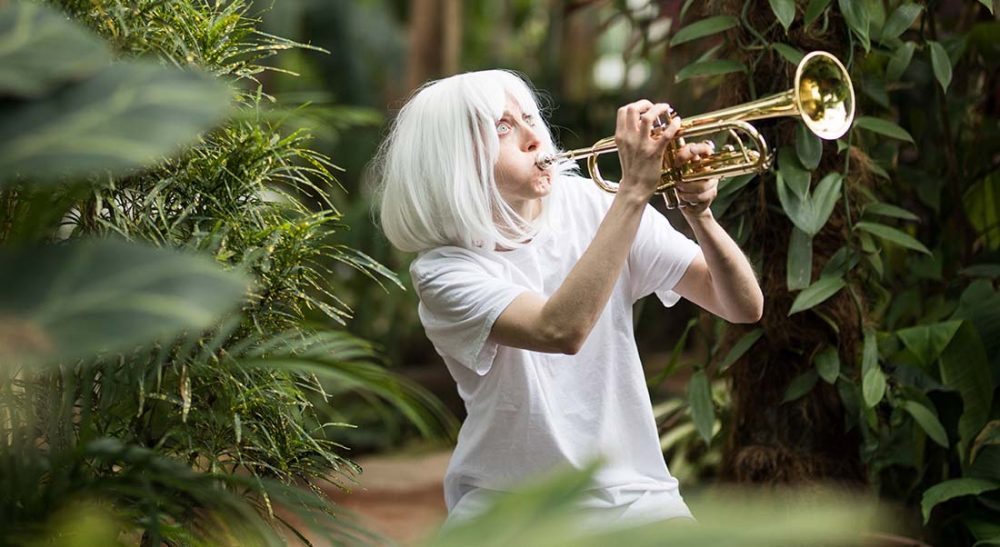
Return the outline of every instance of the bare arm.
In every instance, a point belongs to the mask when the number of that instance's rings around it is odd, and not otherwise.
[[[625,264],[645,206],[659,181],[661,160],[664,149],[679,128],[680,120],[675,116],[669,127],[657,138],[650,137],[653,121],[670,109],[665,103],[654,105],[648,101],[640,101],[619,109],[615,136],[623,169],[621,186],[592,242],[564,281],[550,298],[530,292],[520,295],[507,307],[494,324],[490,335],[493,340],[502,345],[544,352],[575,354],[583,344],[607,303]]]

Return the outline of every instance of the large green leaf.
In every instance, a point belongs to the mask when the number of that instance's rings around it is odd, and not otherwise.
[[[929,47],[933,72],[943,91],[947,92],[952,76],[952,65],[947,53],[942,45],[938,42],[929,39],[927,43]]]
[[[778,171],[795,195],[800,198],[805,197],[809,191],[811,176],[810,172],[800,163],[796,150],[791,146],[786,145],[781,147],[778,153]]]
[[[793,225],[789,243],[786,272],[786,283],[789,291],[801,290],[808,287],[812,279],[813,237]]]
[[[754,329],[741,337],[722,361],[719,366],[719,372],[725,371],[753,346],[762,335],[764,331],[761,329]]]
[[[921,506],[925,524],[929,521],[932,509],[937,505],[948,500],[958,497],[978,494],[1000,488],[1000,481],[971,478],[961,478],[944,481],[929,488],[923,494]]]
[[[804,14],[804,25],[810,25],[824,13],[832,0],[810,0],[805,9]]]
[[[795,0],[768,0],[772,11],[787,33],[788,30],[794,18],[796,9],[795,8]]]
[[[783,398],[783,403],[790,402],[799,399],[813,389],[818,380],[818,375],[816,369],[810,369],[797,376],[789,383]]]
[[[832,384],[836,382],[840,372],[840,363],[839,354],[836,347],[830,346],[815,355],[814,364],[818,374],[825,382]]]
[[[807,170],[814,170],[818,166],[822,156],[822,141],[806,127],[804,123],[798,123],[796,126],[796,132],[795,149],[800,162]]]
[[[963,411],[959,421],[960,452],[963,462],[967,462],[967,449],[989,419],[993,390],[993,380],[987,361],[985,349],[977,331],[970,322],[964,321],[940,357],[940,369],[942,383],[957,390],[961,395],[963,403]]]
[[[866,51],[870,51],[870,40],[869,36],[870,16],[868,2],[855,0],[838,0],[838,5],[845,20],[850,28],[861,41],[862,45]]]
[[[702,19],[686,26],[677,31],[677,32],[670,41],[670,46],[674,46],[701,38],[719,33],[734,27],[738,24],[738,20],[731,16],[720,15]]]
[[[903,4],[896,8],[887,20],[881,31],[880,41],[885,42],[899,37],[905,31],[910,28],[923,9],[923,6],[913,3]]]
[[[855,224],[855,229],[864,231],[907,248],[931,255],[931,252],[921,243],[911,236],[895,228],[879,224],[866,221],[862,221]]]
[[[821,303],[829,298],[846,286],[845,281],[839,277],[831,277],[829,278],[821,278],[799,294],[794,301],[788,314],[789,316],[811,308]]]
[[[244,275],[224,271],[211,259],[114,241],[98,241],[70,245],[35,248],[0,249],[0,360],[12,362],[23,360],[33,362],[89,357],[103,351],[126,351],[161,337],[173,337],[184,331],[205,329],[215,323],[220,315],[236,306],[246,293],[249,281]]]
[[[779,172],[777,176],[778,195],[783,209],[795,226],[812,237],[819,232],[826,223],[835,206],[840,195],[842,183],[842,177],[839,173],[833,172],[826,175],[817,185],[814,193],[807,193],[804,197],[800,197],[789,191],[785,183],[783,173]]]
[[[896,334],[917,358],[925,368],[934,363],[949,344],[961,325],[962,321],[950,321],[929,325],[924,325],[898,330]]]
[[[699,434],[706,444],[711,444],[715,415],[710,386],[705,370],[699,369],[693,373],[688,386],[688,400],[693,421]]]
[[[907,41],[896,48],[891,57],[886,70],[886,78],[891,81],[899,80],[903,73],[910,64],[914,52],[916,48],[916,44],[911,41]]]
[[[897,139],[906,141],[913,143],[914,141],[911,135],[904,129],[893,122],[879,118],[862,116],[855,119],[854,126]]]
[[[737,61],[725,59],[715,59],[695,62],[686,66],[677,72],[675,76],[675,81],[680,82],[691,78],[712,76],[736,72],[746,72],[746,68],[744,64]]]
[[[41,4],[18,2],[0,9],[0,95],[10,95],[24,97],[37,96],[47,92],[57,85],[93,74],[111,62],[111,55],[104,42],[79,25],[72,23],[53,9]]]
[[[1000,174],[994,173],[976,182],[965,192],[962,198],[963,204],[967,217],[982,239],[986,247],[991,250],[1000,249]]]
[[[907,220],[917,221],[921,219],[911,212],[897,206],[880,202],[875,202],[865,206],[863,213],[885,216]]]
[[[769,45],[790,63],[796,67],[804,57],[804,53],[798,49],[787,44],[774,42]]]
[[[947,448],[949,445],[947,435],[943,427],[938,418],[930,409],[915,401],[903,401],[902,408],[910,414],[918,424],[934,442],[943,447]]]
[[[865,403],[868,408],[874,407],[883,399],[886,388],[886,381],[884,373],[880,368],[876,366],[865,373],[862,379],[862,392]]]
[[[17,176],[33,179],[56,180],[60,176],[82,176],[98,172],[120,173],[156,162],[196,138],[199,132],[211,127],[226,113],[230,92],[226,85],[206,74],[163,67],[151,62],[119,63],[81,83],[64,87],[50,97],[37,101],[0,104],[0,184]]]

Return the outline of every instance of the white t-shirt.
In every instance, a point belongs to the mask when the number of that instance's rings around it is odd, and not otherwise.
[[[479,512],[493,493],[509,489],[560,466],[582,467],[600,456],[604,462],[581,508],[603,523],[646,521],[691,516],[663,459],[644,375],[634,338],[632,310],[635,301],[654,292],[667,307],[680,299],[672,290],[700,249],[694,242],[677,232],[659,212],[647,205],[626,264],[608,303],[577,355],[549,354],[499,345],[487,338],[496,319],[517,296],[528,290],[547,297],[555,292],[591,242],[613,198],[585,178],[567,177],[557,180],[547,204],[549,221],[526,247],[500,252],[445,246],[422,253],[409,267],[420,300],[419,315],[427,334],[455,380],[468,412],[443,482],[450,523]]]

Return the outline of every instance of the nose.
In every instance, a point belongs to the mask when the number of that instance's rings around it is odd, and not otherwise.
[[[523,131],[521,132],[522,138],[522,149],[528,152],[534,152],[541,146],[541,142],[536,133],[535,128],[526,125],[522,126]]]

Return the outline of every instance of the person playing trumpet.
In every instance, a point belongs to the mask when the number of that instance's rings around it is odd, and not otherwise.
[[[689,204],[681,210],[698,244],[679,233],[648,202],[660,181],[661,158],[681,125],[668,104],[639,100],[618,109],[615,136],[623,174],[617,194],[606,194],[575,173],[576,166],[566,160],[544,168],[539,156],[556,152],[531,85],[510,71],[492,70],[457,75],[423,85],[400,110],[372,165],[381,226],[388,240],[402,251],[418,253],[410,267],[421,323],[454,379],[467,411],[444,481],[449,526],[481,512],[494,495],[561,466],[581,467],[599,457],[603,461],[580,508],[595,524],[632,523],[692,517],[664,460],[633,332],[632,309],[636,301],[654,292],[667,307],[683,297],[731,323],[752,323],[762,317],[763,297],[749,261],[713,216],[710,205],[717,194],[718,179],[678,184],[678,196]],[[698,142],[678,148],[676,161],[684,163],[713,153],[712,143]],[[655,128],[662,116],[670,122]]]

